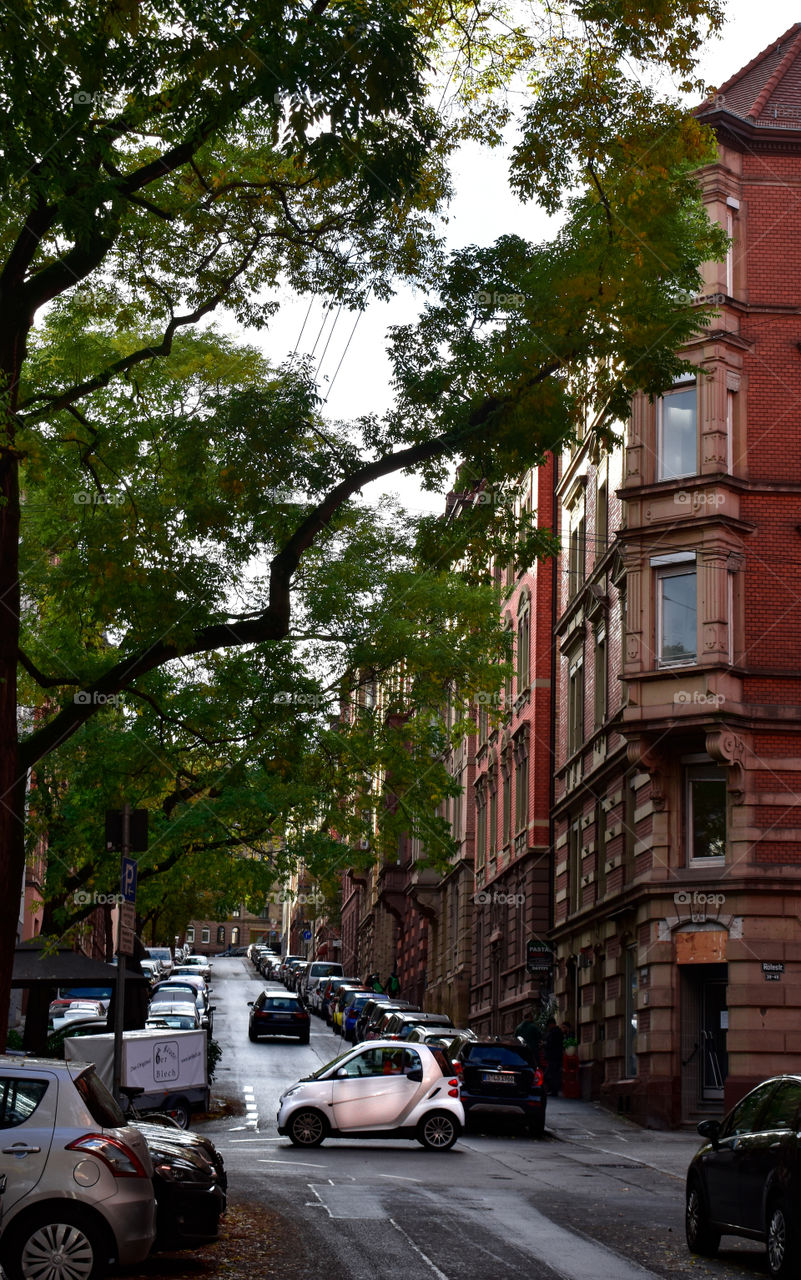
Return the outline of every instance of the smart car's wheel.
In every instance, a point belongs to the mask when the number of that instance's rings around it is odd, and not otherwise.
[[[797,1234],[793,1224],[794,1220],[792,1212],[784,1198],[774,1200],[769,1209],[767,1224],[767,1250],[769,1271],[774,1280],[786,1280],[797,1275],[799,1251]]]
[[[458,1126],[452,1117],[446,1112],[431,1112],[422,1119],[418,1125],[417,1140],[427,1149],[431,1150],[444,1151],[450,1149],[458,1138]]]
[[[713,1256],[717,1253],[720,1242],[720,1233],[711,1227],[703,1194],[697,1182],[692,1182],[688,1186],[686,1196],[685,1229],[687,1244],[691,1252],[704,1256]]]
[[[23,1223],[11,1229],[8,1240],[3,1242],[2,1265],[9,1280],[96,1280],[105,1275],[113,1249],[108,1233],[101,1223],[69,1205],[52,1207],[48,1211],[26,1217]]]
[[[310,1148],[321,1145],[328,1133],[328,1126],[325,1117],[319,1112],[313,1109],[303,1109],[295,1113],[289,1123],[288,1134],[293,1145]]]

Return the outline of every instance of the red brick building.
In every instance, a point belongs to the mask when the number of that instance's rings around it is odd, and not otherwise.
[[[720,300],[720,315],[686,353],[699,373],[634,406],[623,456],[608,458],[599,472],[584,445],[565,461],[559,495],[573,550],[557,618],[560,664],[555,816],[555,942],[558,958],[557,990],[566,1012],[578,1022],[585,1077],[609,1104],[651,1124],[673,1124],[723,1109],[766,1074],[797,1069],[801,1031],[801,434],[801,26],[797,24],[727,83],[699,113],[717,131],[718,158],[700,174],[707,210],[733,237],[727,260],[706,270],[706,291]]]
[[[496,572],[503,585],[502,618],[514,637],[514,672],[505,689],[500,706],[479,705],[473,802],[475,814],[475,906],[470,1023],[480,1033],[497,1034],[513,1031],[530,1003],[551,985],[549,970],[528,971],[530,949],[544,946],[550,925],[551,867],[549,819],[553,757],[552,713],[553,655],[552,623],[558,562],[550,560],[530,566],[509,565]],[[522,478],[519,501],[523,510],[535,514],[540,528],[555,529],[554,462],[550,462]]]

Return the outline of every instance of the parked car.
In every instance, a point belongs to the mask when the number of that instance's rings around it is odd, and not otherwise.
[[[454,1065],[461,1082],[461,1097],[468,1124],[489,1117],[510,1117],[521,1122],[533,1137],[541,1137],[545,1131],[546,1095],[543,1074],[538,1065],[536,1053],[517,1039],[474,1039],[463,1037],[454,1056]]]
[[[305,960],[305,956],[287,953],[281,960],[279,968],[279,980],[284,982],[286,978],[288,967],[294,962],[298,962]]]
[[[358,1020],[365,1005],[373,999],[373,995],[367,990],[361,992],[357,992],[354,998],[346,1005],[343,1015],[342,1035],[345,1040],[352,1043],[356,1042],[355,1032]]]
[[[105,1020],[105,1011],[100,1001],[82,1000],[74,1000],[65,1005],[62,1001],[50,1006],[50,1015],[53,1031],[59,1031],[70,1022],[82,1020],[93,1017]]]
[[[341,986],[346,984],[353,985],[360,985],[360,980],[355,976],[330,977],[325,986],[320,1003],[320,1014],[329,1026],[331,1024],[332,1014],[332,1000]]]
[[[385,1042],[355,1047],[288,1089],[280,1098],[277,1131],[298,1147],[318,1147],[327,1137],[402,1138],[415,1139],[428,1149],[444,1151],[453,1146],[464,1127],[464,1113],[459,1096],[458,1080],[449,1074],[449,1065],[442,1055],[424,1045],[409,1047]]]
[[[208,1138],[185,1131],[137,1121],[136,1126],[145,1138],[153,1165],[153,1184],[157,1206],[155,1250],[171,1250],[202,1247],[217,1240],[221,1215],[225,1211],[227,1182],[222,1158]]]
[[[421,1012],[417,1006],[404,1002],[391,1002],[375,1010],[367,1027],[365,1036],[366,1040],[382,1039],[387,1025],[393,1014],[400,1012]]]
[[[475,1033],[468,1029],[420,1025],[416,1025],[410,1032],[407,1039],[407,1043],[424,1043],[441,1047],[450,1061],[454,1062],[455,1054],[465,1041],[477,1039]]]
[[[772,1077],[752,1090],[721,1120],[707,1119],[698,1124],[698,1133],[706,1140],[689,1165],[686,1182],[686,1239],[691,1252],[710,1257],[717,1252],[722,1235],[737,1235],[766,1243],[768,1268],[775,1280],[788,1280],[797,1276],[801,1249],[801,1224],[798,1213],[801,1168],[801,1075]]]
[[[103,1004],[104,1013],[108,1012],[112,994],[112,987],[66,987],[60,988],[58,994],[60,998],[68,1000],[96,1000]]]
[[[146,949],[146,956],[151,959],[159,962],[161,966],[163,977],[169,977],[174,966],[173,956],[169,947],[151,947]]]
[[[157,1233],[152,1161],[143,1134],[125,1120],[121,1110],[90,1064],[0,1056],[0,1122],[5,1144],[0,1155],[0,1174],[7,1178],[0,1229],[0,1263],[10,1280],[29,1280],[36,1275],[61,1280],[104,1275],[110,1258],[122,1265],[140,1264],[149,1253]]]
[[[170,1001],[164,1000],[157,1003],[148,1014],[145,1024],[145,1029],[161,1029],[168,1027],[178,1030],[191,1030],[200,1029],[202,1025],[200,1014],[195,1006],[188,1001]]]
[[[354,1043],[358,1043],[364,1040],[366,1027],[372,1015],[379,1006],[396,1008],[396,1002],[385,993],[372,993],[370,997],[363,1005],[359,1013],[354,1030]]]
[[[440,1027],[443,1031],[453,1028],[449,1015],[423,1011],[412,1012],[406,1011],[398,1011],[388,1016],[383,1033],[383,1038],[390,1039],[407,1040],[414,1028],[420,1026]]]
[[[343,984],[338,990],[331,1006],[331,1029],[335,1035],[341,1035],[343,1030],[343,1018],[346,1007],[350,1004],[357,994],[370,994],[369,989],[360,984],[356,985]]]
[[[64,1042],[66,1037],[79,1037],[100,1034],[108,1030],[106,1017],[93,1017],[82,1020],[72,1020],[67,1022],[58,1030],[48,1036],[45,1054],[47,1058],[63,1059],[65,1057]]]
[[[194,1005],[200,1017],[201,1026],[211,1035],[213,1031],[213,1014],[216,1008],[209,1003],[208,994],[204,983],[202,987],[190,977],[185,979],[173,978],[157,986],[152,993],[149,1005],[149,1011],[154,1016],[158,1016],[159,1006],[163,1003],[190,1003]]]
[[[178,976],[187,974],[187,973],[199,975],[208,983],[211,981],[211,974],[212,966],[210,961],[206,957],[194,956],[191,955],[184,958],[179,965],[174,966],[172,976]]]
[[[310,1015],[300,998],[295,995],[272,993],[265,990],[253,1001],[248,1001],[250,1011],[248,1031],[250,1041],[254,1042],[261,1036],[290,1036],[298,1039],[303,1044],[308,1044],[310,1036]]]
[[[344,976],[343,966],[339,962],[315,960],[309,963],[301,977],[298,989],[300,994],[306,995],[312,981],[327,976]]]
[[[287,970],[287,979],[285,984],[287,988],[299,994],[300,983],[304,975],[309,966],[309,961],[294,962]]]

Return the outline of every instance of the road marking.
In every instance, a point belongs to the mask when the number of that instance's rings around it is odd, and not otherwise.
[[[315,1164],[310,1162],[281,1160],[272,1160],[258,1157],[257,1162],[262,1163],[275,1163],[285,1165],[304,1165],[307,1167],[324,1168],[327,1166],[320,1164]]]
[[[401,1175],[393,1175],[379,1174],[378,1176],[383,1178],[397,1180],[403,1180],[417,1183],[420,1179],[405,1177]]]
[[[441,1280],[448,1280],[447,1275],[439,1269],[429,1257],[419,1247],[403,1228],[401,1228],[395,1220],[389,1218],[388,1221],[405,1239],[414,1252],[425,1262],[436,1276]]]

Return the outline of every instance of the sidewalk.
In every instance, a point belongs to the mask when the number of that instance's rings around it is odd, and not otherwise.
[[[600,1103],[568,1099],[559,1096],[547,1098],[546,1128],[551,1137],[566,1145],[580,1146],[582,1150],[581,1160],[586,1164],[588,1148],[598,1154],[598,1163],[608,1163],[609,1157],[626,1162],[635,1162],[683,1179],[691,1159],[703,1141],[695,1130],[660,1130],[644,1129],[631,1120],[602,1108]]]

